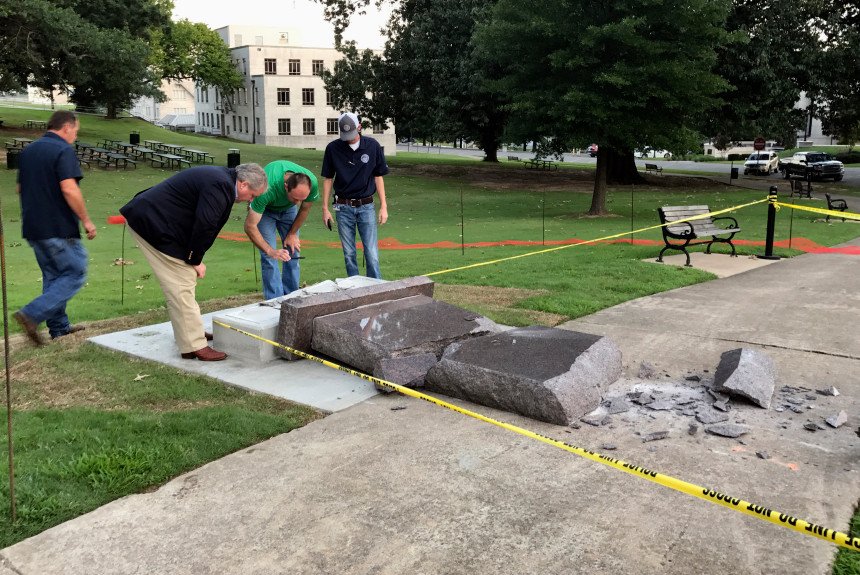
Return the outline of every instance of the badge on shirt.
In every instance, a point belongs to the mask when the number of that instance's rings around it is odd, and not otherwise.
[[[369,158],[370,159],[368,154],[363,154],[360,159],[362,163],[366,164],[369,162]]]

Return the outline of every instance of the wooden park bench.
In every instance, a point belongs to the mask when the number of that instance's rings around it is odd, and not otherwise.
[[[713,243],[727,243],[732,249],[731,256],[736,256],[736,251],[732,241],[734,235],[740,231],[736,218],[728,216],[714,218],[708,216],[686,221],[677,221],[710,213],[710,209],[706,204],[696,206],[664,206],[657,209],[661,221],[663,238],[666,245],[660,252],[657,261],[662,262],[663,254],[670,249],[681,251],[686,255],[686,266],[691,268],[688,246],[707,244],[706,253],[710,253]],[[721,227],[714,223],[721,220],[729,220],[729,225]],[[709,235],[711,240],[705,240]]]
[[[645,170],[646,174],[649,173],[661,174],[663,170],[661,166],[651,163],[645,163]]]
[[[847,204],[846,200],[837,198],[831,198],[830,194],[825,193],[825,197],[827,202],[827,208],[828,210],[844,212],[847,210]],[[825,221],[829,222],[830,216],[828,214]],[[844,223],[845,218],[841,218]]]
[[[514,155],[508,155],[507,157],[508,161],[521,161],[519,157]]]

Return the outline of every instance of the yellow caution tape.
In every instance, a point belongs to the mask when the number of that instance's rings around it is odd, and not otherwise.
[[[782,206],[799,210],[811,212],[834,217],[855,220],[860,220],[860,214],[846,211],[845,212],[812,207],[811,206],[799,205],[781,202],[776,202],[777,207]]]
[[[326,366],[352,375],[408,396],[416,398],[558,448],[663,486],[740,512],[762,520],[854,550],[860,550],[860,539],[813,523],[706,488],[636,465],[538,434],[520,427],[491,418],[404,386],[365,374],[279,343],[267,339],[218,321],[212,321],[217,325],[229,329],[284,350],[294,355],[317,362]]]
[[[699,219],[707,218],[770,201],[766,198],[745,204],[734,206],[720,210],[676,220],[670,222],[623,232],[577,243],[554,247],[479,263],[422,274],[427,277],[465,270],[546,253],[567,249],[578,246],[592,244],[634,234],[657,229],[662,227]]]

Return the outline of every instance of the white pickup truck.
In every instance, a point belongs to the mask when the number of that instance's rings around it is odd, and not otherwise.
[[[787,180],[793,176],[821,180],[831,178],[836,182],[841,181],[844,175],[844,164],[824,152],[814,151],[806,151],[804,152],[797,152],[788,158],[779,161],[779,169]]]

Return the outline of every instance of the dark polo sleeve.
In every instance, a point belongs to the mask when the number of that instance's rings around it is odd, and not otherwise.
[[[215,185],[207,185],[202,187],[198,199],[195,216],[188,245],[188,252],[185,258],[186,263],[193,265],[200,264],[206,251],[211,247],[220,231],[229,218],[235,199],[235,191],[233,182],[225,180]]]

